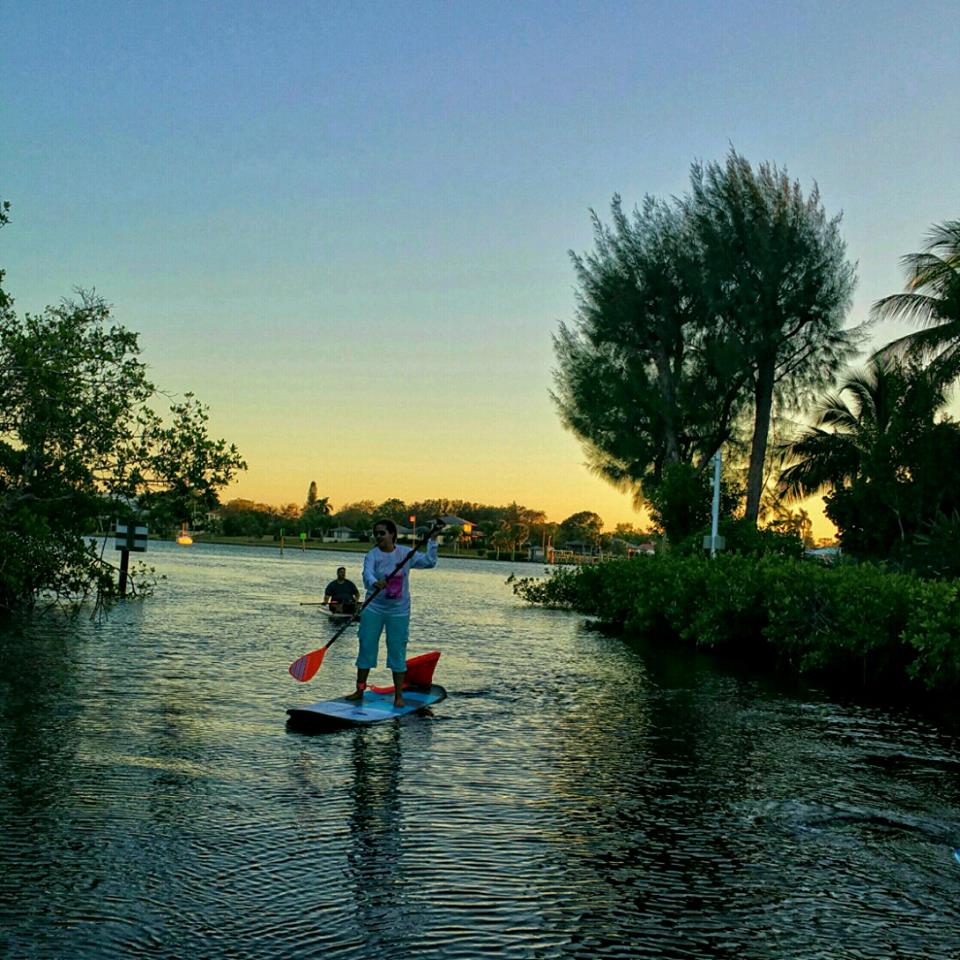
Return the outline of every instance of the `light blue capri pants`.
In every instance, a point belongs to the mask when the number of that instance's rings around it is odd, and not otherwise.
[[[376,667],[381,633],[386,629],[387,667],[396,674],[406,672],[406,652],[409,633],[409,613],[393,613],[377,611],[369,607],[362,611],[358,630],[359,648],[356,664],[357,669],[371,669]]]

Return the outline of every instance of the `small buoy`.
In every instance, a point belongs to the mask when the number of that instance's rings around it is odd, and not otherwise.
[[[179,545],[191,545],[193,542],[192,538],[187,532],[187,526],[184,522],[181,527],[181,531],[176,540]]]

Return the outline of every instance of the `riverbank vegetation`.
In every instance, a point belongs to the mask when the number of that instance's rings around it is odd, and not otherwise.
[[[629,217],[615,195],[610,227],[593,214],[594,249],[572,256],[577,279],[575,320],[555,335],[555,400],[561,420],[580,440],[593,470],[649,509],[663,537],[656,556],[556,572],[545,580],[520,580],[513,589],[530,602],[568,607],[644,633],[749,656],[764,655],[801,673],[817,669],[868,684],[906,683],[947,690],[960,685],[960,426],[945,412],[950,392],[960,375],[960,219],[933,226],[923,251],[905,256],[906,290],[876,301],[869,320],[906,319],[922,328],[876,350],[861,367],[852,364],[868,328],[845,325],[856,278],[839,231],[840,216],[827,216],[815,186],[808,195],[778,167],[763,163],[756,169],[732,149],[724,162],[693,165],[688,194],[665,201],[650,197]],[[823,495],[826,515],[836,525],[844,562],[830,567],[803,558],[800,541],[788,544],[794,505],[812,495]],[[728,552],[710,560],[702,553],[711,513],[710,467],[722,450],[725,468],[717,512]]]
[[[684,508],[696,512],[699,504],[689,501],[689,475],[702,476],[719,447],[736,448],[744,466],[742,513],[755,524],[759,519],[773,415],[827,384],[853,354],[863,331],[843,327],[854,285],[854,271],[839,232],[839,217],[827,217],[815,187],[809,196],[781,170],[765,163],[756,170],[733,150],[724,164],[693,165],[688,195],[667,202],[650,197],[628,217],[616,195],[612,203],[612,227],[593,214],[594,250],[572,257],[577,280],[575,323],[561,326],[553,341],[557,360],[554,397],[562,422],[580,439],[594,471],[644,504],[675,489],[674,503],[661,511],[672,539],[689,531]]]
[[[845,326],[855,280],[839,230],[840,216],[827,216],[815,186],[808,195],[778,167],[763,163],[756,169],[732,149],[724,163],[694,164],[688,194],[665,201],[649,197],[630,217],[614,196],[611,227],[594,215],[594,250],[572,256],[577,278],[576,318],[555,335],[555,399],[561,420],[581,441],[592,468],[649,510],[664,538],[675,547],[698,542],[708,527],[711,505],[710,465],[720,450],[725,461],[720,515],[761,527],[771,517],[782,523],[801,499],[821,494],[844,554],[934,576],[960,576],[960,497],[954,478],[960,467],[960,428],[945,411],[949,392],[960,374],[960,220],[933,226],[924,251],[906,256],[907,289],[876,302],[870,318],[916,321],[922,329],[879,348],[862,368],[851,364],[868,326]]]
[[[798,674],[823,674],[855,687],[911,687],[945,691],[960,688],[960,582],[926,580],[911,574],[892,572],[872,563],[828,565],[771,552],[764,555],[723,554],[712,560],[704,556],[673,553],[573,568],[561,566],[544,579],[524,578],[513,582],[514,593],[529,602],[594,615],[611,624],[667,642],[709,649],[738,657],[764,660]]]
[[[0,611],[31,606],[40,597],[72,605],[95,593],[102,600],[116,593],[116,570],[86,535],[114,519],[136,521],[144,513],[168,522],[217,505],[217,493],[245,466],[236,448],[207,434],[208,410],[192,395],[170,402],[166,414],[159,413],[161,392],[147,377],[147,366],[139,357],[138,336],[114,322],[109,304],[91,292],[34,315],[16,315],[12,299],[3,290],[0,270]],[[7,223],[9,204],[0,205],[0,227]]]

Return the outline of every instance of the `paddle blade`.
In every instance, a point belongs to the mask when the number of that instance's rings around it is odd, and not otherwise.
[[[301,682],[309,681],[317,672],[322,663],[327,648],[322,648],[304,655],[299,658],[289,667],[289,671],[292,677]]]

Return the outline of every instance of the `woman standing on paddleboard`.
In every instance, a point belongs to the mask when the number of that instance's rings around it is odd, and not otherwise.
[[[386,631],[387,666],[393,672],[395,707],[405,706],[402,691],[406,670],[406,650],[409,633],[410,601],[408,578],[410,568],[429,569],[437,565],[437,537],[442,527],[435,527],[428,540],[426,553],[415,553],[396,575],[389,576],[414,548],[396,546],[397,527],[391,519],[380,519],[375,522],[373,532],[377,545],[366,554],[363,569],[363,581],[369,598],[378,589],[377,595],[364,607],[360,617],[356,691],[345,698],[349,700],[362,700],[370,670],[376,667],[381,634]]]

